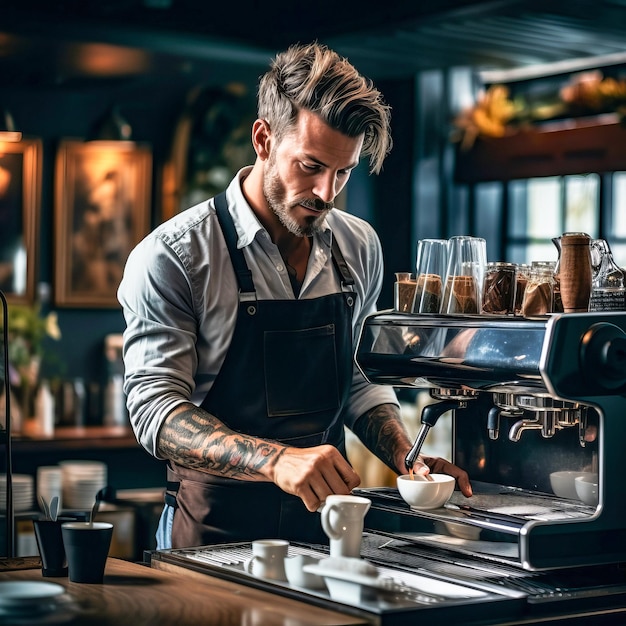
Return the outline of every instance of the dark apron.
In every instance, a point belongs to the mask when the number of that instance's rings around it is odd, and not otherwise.
[[[223,365],[201,406],[235,431],[304,448],[328,443],[337,447],[345,457],[345,441],[342,411],[350,392],[353,368],[352,343],[352,314],[356,295],[351,289],[354,282],[334,237],[332,245],[332,258],[346,291],[308,300],[257,300],[251,273],[245,261],[242,250],[237,249],[237,234],[223,193],[215,198],[218,219],[224,234],[239,286],[239,305],[235,330]],[[288,494],[272,483],[238,480],[211,475],[172,463],[168,470],[168,490],[165,501],[176,506],[172,532],[172,544],[174,548],[267,538],[278,538],[316,543],[326,542],[318,514],[309,512],[299,498]]]

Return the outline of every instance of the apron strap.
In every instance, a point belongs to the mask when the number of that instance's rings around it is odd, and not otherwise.
[[[173,470],[169,461],[167,462],[167,473],[166,490],[164,496],[165,505],[166,504],[174,508],[178,508],[176,497],[180,487],[180,480]]]
[[[340,274],[343,286],[352,288],[355,282],[350,272],[347,264],[338,244],[335,235],[332,236],[331,251],[332,259],[336,269]]]
[[[214,199],[217,217],[226,241],[232,263],[236,274],[240,292],[248,294],[255,294],[255,290],[251,272],[246,263],[244,256],[243,251],[237,247],[237,242],[238,238],[234,222],[229,214],[228,209],[225,192],[221,192]]]

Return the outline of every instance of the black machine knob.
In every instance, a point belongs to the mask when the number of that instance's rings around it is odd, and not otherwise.
[[[601,322],[591,326],[583,336],[581,346],[581,367],[585,378],[603,389],[613,391],[622,387],[626,386],[626,334],[623,329],[613,324],[605,322]]]

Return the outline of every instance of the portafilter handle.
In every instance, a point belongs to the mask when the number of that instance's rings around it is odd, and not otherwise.
[[[467,403],[463,400],[446,400],[428,405],[423,408],[421,416],[421,426],[414,444],[405,459],[405,466],[408,471],[411,471],[420,453],[422,447],[430,428],[434,426],[441,415],[448,411],[466,407]]]

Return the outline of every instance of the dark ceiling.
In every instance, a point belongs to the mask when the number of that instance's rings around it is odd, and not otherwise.
[[[302,3],[292,0],[227,0],[223,2],[190,0],[2,0],[0,19],[0,79],[6,84],[68,83],[133,74],[197,71],[206,66],[219,67],[225,72],[252,71],[256,76],[275,52],[294,42],[323,41],[354,62],[361,71],[375,79],[403,77],[425,69],[468,65],[483,70],[515,68],[597,56],[620,60],[626,49],[626,0],[597,0],[593,1],[519,0],[466,1],[452,0],[331,0]]]

